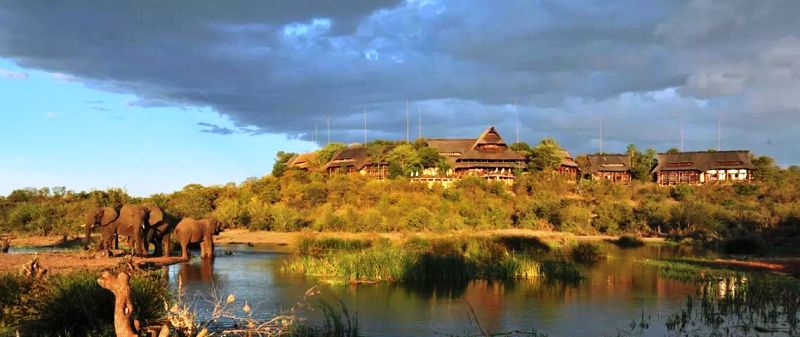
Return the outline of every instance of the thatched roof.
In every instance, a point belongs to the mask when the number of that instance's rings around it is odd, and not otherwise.
[[[691,152],[669,153],[662,153],[658,154],[658,164],[653,171],[670,171],[685,170],[705,171],[715,169],[756,169],[751,160],[750,152],[745,150],[737,150],[733,151],[713,151]]]
[[[304,169],[308,169],[317,158],[317,152],[309,152],[293,156],[288,162],[287,165],[289,168]]]
[[[324,167],[324,169],[354,166],[357,171],[368,165],[373,165],[372,159],[366,147],[360,144],[356,144],[348,147],[335,153],[332,158]],[[380,164],[386,164],[385,162]]]
[[[559,149],[559,155],[561,158],[561,166],[563,166],[579,168],[579,166],[568,151],[564,149]]]
[[[527,158],[509,149],[497,130],[493,127],[488,127],[478,138],[470,139],[454,139],[438,138],[426,139],[427,144],[438,151],[442,155],[446,157],[453,167],[458,167],[453,164],[464,162],[485,161],[506,161],[524,163]],[[486,148],[490,144],[492,148]]]
[[[630,170],[631,166],[631,159],[629,155],[625,154],[602,154],[598,155],[588,155],[589,165],[589,173],[604,172],[625,172]]]

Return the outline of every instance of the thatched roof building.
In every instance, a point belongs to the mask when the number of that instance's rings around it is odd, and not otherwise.
[[[374,162],[368,150],[364,145],[356,144],[348,147],[335,153],[330,161],[323,167],[326,172],[331,173],[360,173],[366,175],[385,177],[387,174],[388,163],[382,161],[378,162]]]
[[[309,152],[307,153],[297,154],[290,159],[287,164],[288,168],[292,169],[296,169],[308,171],[314,164],[316,160],[317,156],[317,152]]]
[[[496,175],[513,176],[513,169],[524,169],[526,165],[526,158],[510,149],[500,135],[496,128],[492,126],[483,131],[479,137],[472,139],[454,139],[438,138],[426,139],[428,146],[435,149],[447,159],[452,169],[456,175]]]
[[[755,168],[751,160],[750,152],[745,150],[737,150],[733,151],[710,151],[694,152],[662,153],[658,154],[658,164],[653,171],[656,175],[660,184],[669,185],[682,183],[697,184],[720,181],[748,181],[752,179],[752,172]]]
[[[630,182],[632,177],[631,168],[631,159],[629,155],[625,154],[596,154],[587,156],[589,163],[588,172],[591,176],[593,180],[600,180],[604,179],[616,182]]]

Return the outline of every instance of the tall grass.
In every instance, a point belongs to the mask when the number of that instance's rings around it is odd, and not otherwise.
[[[113,319],[114,297],[111,292],[99,286],[96,274],[85,272],[76,272],[71,274],[54,276],[47,280],[42,290],[32,299],[31,304],[36,310],[21,325],[21,332],[30,336],[98,336],[113,335]],[[134,308],[133,317],[144,325],[165,316],[164,301],[167,297],[165,280],[155,274],[139,277],[134,277],[131,281],[131,298]]]
[[[581,278],[575,267],[554,268],[552,264],[544,267],[542,261],[536,257],[542,250],[540,241],[528,239],[493,238],[431,239],[412,238],[401,244],[382,243],[358,250],[332,250],[319,254],[299,254],[284,265],[284,270],[302,272],[308,275],[323,277],[335,282],[358,283],[387,281],[392,282],[421,283],[462,283],[475,279],[503,280],[523,278],[549,277],[555,279],[565,277],[569,279]],[[572,264],[567,261],[560,261],[561,266]]]
[[[607,257],[601,250],[600,246],[594,243],[586,242],[580,242],[574,247],[570,250],[570,255],[574,261],[579,262],[590,263],[599,261],[603,260]]]
[[[617,239],[610,242],[614,243],[614,244],[621,248],[634,248],[641,247],[645,245],[644,241],[637,237],[632,235],[622,235]]]
[[[308,255],[317,256],[330,251],[346,251],[366,249],[372,246],[374,240],[358,239],[345,239],[325,237],[326,238],[318,238],[314,236],[307,236],[299,239],[297,243],[297,250],[299,255]]]

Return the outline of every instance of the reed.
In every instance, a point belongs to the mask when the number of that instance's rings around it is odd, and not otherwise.
[[[359,250],[330,250],[317,254],[299,254],[285,263],[282,270],[325,278],[334,282],[357,283],[383,282],[428,283],[461,283],[475,279],[502,280],[543,277],[554,280],[564,278],[568,280],[580,279],[580,274],[574,264],[568,261],[549,262],[540,260],[536,256],[541,249],[539,240],[510,240],[506,237],[500,238],[493,238],[432,239],[412,238],[400,244],[383,243]]]
[[[590,263],[599,261],[603,260],[607,257],[601,250],[600,246],[596,244],[588,242],[580,242],[574,247],[570,250],[570,255],[574,261],[579,262]]]

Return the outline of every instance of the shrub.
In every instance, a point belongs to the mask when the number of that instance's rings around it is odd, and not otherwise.
[[[10,313],[14,307],[20,303],[22,294],[26,293],[30,287],[30,284],[27,280],[12,274],[2,274],[0,277],[0,326],[11,323]]]
[[[581,234],[588,234],[591,230],[591,225],[592,215],[589,209],[576,204],[572,204],[563,208],[558,211],[557,220],[556,224],[559,230],[572,233]]]
[[[601,202],[595,209],[596,215],[592,221],[595,228],[602,232],[611,233],[615,233],[622,229],[627,229],[631,224],[633,220],[633,209],[628,202],[612,200],[607,198],[607,199]]]
[[[622,248],[634,248],[644,246],[645,244],[640,238],[630,235],[624,235],[615,240],[611,241],[616,245]]]
[[[581,242],[571,249],[570,254],[573,260],[577,262],[596,262],[602,260],[606,258],[605,254],[602,253],[599,245],[593,243],[585,242]]]
[[[745,255],[760,254],[766,250],[766,243],[760,238],[752,236],[741,236],[724,240],[721,245],[722,251],[727,254],[740,254]]]
[[[687,184],[681,184],[675,186],[671,188],[670,192],[670,196],[674,199],[678,201],[682,201],[687,199],[688,197],[692,195],[694,191],[693,191],[692,187]]]
[[[42,293],[35,297],[33,305],[37,310],[34,316],[23,322],[23,329],[39,336],[78,336],[106,334],[113,330],[114,297],[111,292],[99,286],[96,274],[84,272],[77,272],[71,274],[52,277],[47,281],[46,288]],[[136,277],[131,280],[131,298],[134,309],[133,318],[139,320],[143,326],[165,316],[164,300],[168,300],[166,291],[167,287],[164,279],[156,275],[148,275],[143,277]]]

